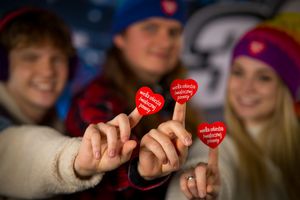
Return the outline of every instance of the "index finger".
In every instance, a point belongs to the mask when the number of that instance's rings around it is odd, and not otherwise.
[[[218,165],[218,148],[213,148],[215,149],[209,148],[208,162],[208,166],[217,167]]]
[[[139,122],[142,118],[142,116],[139,112],[137,108],[136,108],[128,115],[130,126],[131,128],[135,127]]]
[[[185,122],[186,108],[186,103],[182,104],[181,104],[177,102],[176,103],[174,108],[172,120],[178,121],[184,125],[182,126],[185,126]]]

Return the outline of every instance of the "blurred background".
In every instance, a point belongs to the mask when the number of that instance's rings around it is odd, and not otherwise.
[[[197,81],[199,85],[199,89],[195,97],[193,97],[193,103],[202,108],[208,121],[222,120],[222,108],[224,100],[223,96],[226,86],[226,80],[228,72],[228,67],[230,63],[230,53],[233,45],[243,32],[250,28],[260,21],[271,17],[279,12],[290,11],[300,12],[300,0],[186,0],[188,7],[188,19],[184,33],[184,46],[182,54],[182,58],[189,71],[189,76]],[[57,107],[61,117],[64,118],[69,106],[70,98],[90,81],[97,73],[101,73],[101,65],[105,57],[105,51],[110,45],[110,27],[113,14],[115,7],[121,2],[117,0],[76,0],[72,1],[62,0],[25,0],[19,1],[1,0],[0,5],[0,15],[2,16],[6,13],[21,6],[30,5],[42,7],[53,11],[63,18],[69,25],[73,34],[73,39],[80,61],[75,80],[69,84],[59,101]]]

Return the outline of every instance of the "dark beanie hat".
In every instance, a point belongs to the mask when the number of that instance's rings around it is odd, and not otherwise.
[[[183,0],[124,0],[117,9],[113,21],[112,32],[112,36],[116,35],[124,30],[129,26],[134,23],[152,17],[160,17],[177,20],[184,25],[186,19],[185,12],[185,5]]]

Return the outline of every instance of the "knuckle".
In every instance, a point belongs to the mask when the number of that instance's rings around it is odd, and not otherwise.
[[[114,126],[108,125],[106,128],[107,131],[111,133],[111,132],[115,132],[116,130],[116,128]]]
[[[155,129],[151,129],[149,132],[150,135],[153,135],[157,133],[157,130]]]
[[[127,115],[123,113],[122,113],[118,115],[119,118],[123,120],[126,119],[124,120],[128,119]]]

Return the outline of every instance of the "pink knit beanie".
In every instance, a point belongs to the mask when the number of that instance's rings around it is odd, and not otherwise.
[[[245,34],[237,43],[234,49],[232,60],[234,60],[237,56],[244,55],[260,60],[271,66],[289,89],[295,101],[299,103],[300,101],[300,13],[283,13],[274,18],[259,25]]]

